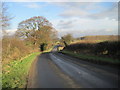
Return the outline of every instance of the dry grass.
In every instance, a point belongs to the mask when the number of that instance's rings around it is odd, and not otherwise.
[[[8,63],[12,60],[15,60],[20,59],[25,56],[31,53],[32,53],[32,48],[24,44],[26,43],[24,41],[17,38],[3,38],[2,43],[2,59],[3,63],[2,61],[3,64]]]
[[[71,44],[75,44],[86,43],[96,43],[103,42],[103,40],[75,40],[77,41],[71,42]]]
[[[81,37],[81,39],[78,39],[73,42],[71,42],[71,44],[75,44],[86,43],[84,44],[88,43],[92,44],[92,43],[96,44],[94,43],[98,43],[106,41],[119,41],[120,35],[99,35],[95,36],[89,36]]]

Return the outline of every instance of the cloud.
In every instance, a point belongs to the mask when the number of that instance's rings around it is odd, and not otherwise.
[[[60,16],[65,17],[65,18],[68,17],[77,17],[75,16],[82,17],[88,15],[89,13],[85,11],[77,9],[78,8],[72,8],[69,10],[67,10],[60,14]]]
[[[59,36],[62,36],[67,33],[72,33],[75,37],[79,36],[90,35],[109,35],[118,34],[118,21],[117,21],[113,19],[106,18],[102,19],[95,19],[85,18],[73,17],[75,18],[64,19],[60,20],[62,19],[52,21],[52,22],[54,26],[57,30],[59,34]]]
[[[60,5],[61,4],[61,7],[65,8],[64,9],[64,11],[58,15],[64,18],[77,17],[83,18],[87,18],[100,19],[108,17],[111,19],[115,19],[118,20],[118,3],[114,3],[110,2],[106,3],[106,6],[101,4],[102,3],[94,2],[89,2],[91,3],[86,2],[82,3],[84,2],[81,2],[77,3],[76,2],[72,3],[59,3],[59,7]],[[111,5],[112,6],[107,6],[107,4]]]
[[[16,29],[9,29],[11,30],[6,30],[6,32],[10,35],[16,34],[14,33],[18,30]]]
[[[60,34],[58,34],[62,36],[62,34],[71,33],[76,37],[78,36],[93,35],[113,35],[118,34],[118,20],[117,22],[118,14],[118,9],[117,4],[119,3],[109,3],[109,2],[105,4],[111,4],[111,6],[102,5],[99,3],[95,3],[95,2],[93,3],[64,3],[62,4],[61,2],[61,7],[65,8],[64,9],[64,11],[60,14],[59,15],[64,18],[62,22],[60,20],[58,23],[56,27],[57,28],[58,28]]]
[[[65,29],[68,28],[66,29],[71,28],[75,25],[72,24],[75,22],[71,21],[67,20],[68,21],[60,20],[58,24],[57,23],[58,28],[63,29],[63,28]]]
[[[62,17],[66,17],[64,18],[69,17],[81,17],[85,16],[89,14],[90,13],[85,10],[86,6],[88,7],[88,6],[93,4],[94,3],[90,3],[84,2],[85,3],[81,2],[77,2],[79,3],[73,2],[74,3],[68,2],[70,3],[63,2],[65,3],[57,3],[59,4],[56,4],[60,6],[60,4],[63,9],[64,7],[64,11],[59,15]]]
[[[29,8],[41,8],[39,7],[41,6],[36,3],[27,3],[23,6],[25,6]]]
[[[111,7],[108,9],[104,11],[98,13],[92,14],[88,17],[95,19],[99,19],[108,17],[109,19],[113,19],[118,20],[118,3],[113,3],[112,7]]]

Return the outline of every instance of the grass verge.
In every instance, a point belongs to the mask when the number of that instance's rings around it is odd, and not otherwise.
[[[116,59],[109,58],[107,57],[103,57],[92,55],[81,54],[75,53],[71,51],[67,51],[63,50],[65,51],[60,51],[61,53],[70,55],[78,58],[81,59],[95,63],[101,64],[105,63],[103,64],[110,64],[119,65],[120,64],[120,60]]]
[[[44,53],[51,52],[54,47],[52,47],[44,51]]]
[[[27,83],[27,79],[29,70],[32,63],[36,57],[36,56],[40,54],[40,52],[35,52],[37,53],[33,53],[29,55],[21,60],[19,60],[13,61],[8,64],[3,66],[2,79],[2,88],[25,88],[25,87]]]

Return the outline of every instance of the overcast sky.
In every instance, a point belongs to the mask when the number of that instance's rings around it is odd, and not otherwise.
[[[58,32],[59,37],[66,34],[66,33],[70,33],[73,34],[74,37],[78,37],[90,35],[114,35],[118,34],[118,3],[116,2],[7,2],[8,8],[9,6],[8,13],[15,17],[13,19],[11,22],[11,25],[8,31],[10,32],[8,33],[12,33],[17,29],[18,23],[31,17],[36,16],[43,16],[49,20],[53,25],[53,26]]]

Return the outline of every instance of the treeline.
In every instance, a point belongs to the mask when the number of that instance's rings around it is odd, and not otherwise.
[[[119,52],[120,46],[120,41],[104,41],[106,42],[94,43],[79,43],[68,45],[68,46],[64,48],[64,50],[71,51],[75,53],[81,54],[80,53],[89,55],[93,55],[102,56],[109,57],[113,58],[118,59],[118,58],[120,55],[120,50]]]

